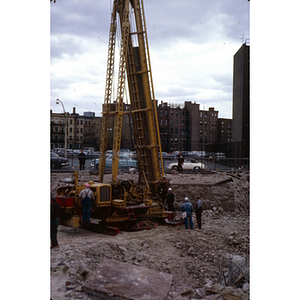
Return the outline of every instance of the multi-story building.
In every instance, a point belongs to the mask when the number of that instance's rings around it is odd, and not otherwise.
[[[208,111],[204,110],[199,110],[200,105],[194,102],[186,101],[183,106],[165,103],[161,101],[161,102],[157,107],[158,118],[161,138],[162,151],[167,152],[171,152],[179,150],[186,151],[200,151],[205,150],[208,145],[216,144],[217,139],[217,128],[218,112],[211,108]]]
[[[52,113],[52,109],[50,112],[51,118],[51,149],[58,148],[64,148],[65,134],[65,120],[67,117],[67,149],[85,149],[94,148],[95,151],[99,149],[100,145],[100,139],[101,135],[100,133],[101,123],[102,117],[96,117],[94,112],[86,112],[81,116],[76,112],[74,107],[71,115],[68,111],[66,114],[60,113]]]
[[[234,157],[240,157],[247,158],[249,157],[250,131],[250,92],[249,94],[250,86],[250,67],[249,69],[250,61],[250,46],[243,44],[234,56],[234,63],[233,86],[233,119],[232,123],[233,131],[232,136]]]
[[[157,107],[157,111],[162,151],[167,152],[171,152],[180,150],[185,151],[206,151],[215,152],[220,151],[218,144],[232,141],[232,124],[230,119],[218,119],[218,112],[213,107],[208,110],[200,110],[200,104],[194,103],[187,101],[183,104],[179,104],[165,103],[162,101]],[[72,114],[67,113],[67,125],[68,149],[84,149],[93,148],[97,151],[100,147],[101,133],[101,127],[102,117],[95,117],[95,112],[84,112],[83,116],[75,112],[75,107]],[[64,139],[65,115],[61,113],[51,113],[51,148],[64,148]],[[130,104],[124,104],[123,109],[124,110],[122,128],[121,148],[134,150],[134,146],[133,127],[130,112]],[[108,131],[108,142],[107,149],[112,149],[113,143],[114,114],[109,118]],[[115,111],[115,103],[111,103],[110,111]]]
[[[217,125],[218,131],[217,144],[221,145],[222,144],[231,143],[232,141],[232,131],[233,133],[232,126],[232,119],[220,118],[218,120],[218,127]]]

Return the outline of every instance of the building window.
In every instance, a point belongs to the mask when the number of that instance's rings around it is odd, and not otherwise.
[[[200,118],[202,118],[202,112],[200,112]]]
[[[166,109],[165,111],[165,116],[169,115],[168,114],[168,111]]]
[[[163,116],[163,110],[160,110],[160,115]]]
[[[203,125],[202,121],[200,121],[200,127],[204,126]]]
[[[165,123],[165,125],[169,125],[166,123],[168,123],[166,118]]]
[[[55,124],[58,124],[58,118],[55,118]]]
[[[175,123],[175,125],[178,125],[178,120],[176,118]]]
[[[160,125],[163,125],[163,119],[160,119]]]
[[[171,125],[173,125],[173,119],[171,119]]]

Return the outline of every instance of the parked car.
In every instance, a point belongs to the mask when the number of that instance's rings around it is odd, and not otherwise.
[[[203,163],[197,162],[194,160],[184,160],[183,166],[183,170],[187,170],[191,171],[198,172],[202,169],[205,169],[205,165]],[[168,167],[171,170],[178,170],[178,163],[176,162],[172,163],[170,163]]]
[[[182,155],[183,154],[185,159],[193,160],[197,160],[201,158],[197,155],[197,153],[196,152],[184,151],[182,151]],[[179,151],[176,151],[172,153],[175,157],[176,160],[179,153]]]
[[[126,155],[120,155],[119,158],[119,169],[127,169],[132,167],[133,168],[137,168],[138,166],[138,162],[130,157]],[[110,169],[112,168],[112,156],[108,156],[106,159],[106,161],[105,168]],[[98,169],[99,167],[99,160],[98,158],[92,160],[91,167]]]
[[[61,169],[62,167],[66,167],[70,166],[70,164],[68,160],[64,158],[61,157],[55,153],[51,152],[50,155],[50,163],[51,169]]]
[[[166,152],[162,152],[162,158],[165,160],[173,160],[177,157],[173,154],[170,154]],[[159,157],[160,159],[160,156]]]

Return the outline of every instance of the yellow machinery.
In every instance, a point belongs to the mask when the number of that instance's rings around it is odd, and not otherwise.
[[[113,4],[109,35],[108,55],[106,77],[105,95],[104,99],[99,162],[99,183],[90,182],[91,189],[94,193],[96,201],[92,216],[99,218],[105,223],[115,223],[127,221],[145,220],[151,218],[164,218],[168,216],[158,196],[158,189],[161,179],[161,174],[164,175],[163,162],[161,154],[160,137],[149,54],[143,0],[115,0]],[[132,182],[121,182],[117,181],[121,140],[123,109],[123,103],[126,81],[128,85],[132,118],[133,122],[135,147],[137,155],[139,174],[139,181],[137,185]],[[69,206],[65,205],[65,213],[80,213],[80,200],[78,196],[79,192],[84,189],[84,185],[78,185],[78,173],[75,172],[75,187],[61,187],[57,189],[58,199],[61,205],[63,200],[70,197]],[[112,184],[103,184],[105,166],[108,136],[108,124],[110,115],[114,115],[114,121],[112,171]],[[112,106],[112,96],[117,24],[121,25],[121,36],[117,91],[117,96]],[[115,111],[110,111],[111,107],[115,107]]]
[[[123,104],[126,75],[128,83],[132,118],[133,119],[134,137],[135,145],[140,173],[139,182],[145,185],[149,185],[152,195],[156,195],[157,185],[161,179],[161,172],[159,160],[162,162],[161,151],[160,137],[154,93],[146,29],[144,9],[142,0],[115,0],[112,13],[110,27],[106,81],[105,96],[104,103],[100,146],[99,175],[99,181],[103,183],[107,146],[107,129],[109,116],[113,113],[115,117],[114,127],[113,148],[112,179],[112,184],[117,183],[117,178],[119,161],[121,138],[123,111]],[[114,112],[109,111],[111,102],[113,82],[113,73],[114,69],[117,22],[117,14],[119,17],[122,33],[122,37],[120,53],[118,77],[118,83],[116,103]],[[129,21],[129,11],[134,11],[134,17]],[[164,173],[163,163],[161,163],[162,173]]]

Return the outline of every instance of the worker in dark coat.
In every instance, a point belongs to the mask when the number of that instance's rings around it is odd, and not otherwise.
[[[55,248],[59,247],[57,239],[57,229],[59,225],[59,215],[60,207],[56,200],[55,196],[52,196],[51,199],[51,205],[50,209],[51,213],[51,228],[50,226],[51,234],[51,248]]]
[[[163,176],[161,181],[160,184],[160,195],[162,203],[164,204],[165,202],[168,191],[169,185],[169,180],[166,179],[166,176]]]
[[[184,162],[184,156],[182,152],[183,151],[179,151],[179,154],[177,155],[178,159],[178,172],[182,172],[183,170],[182,166]]]
[[[168,189],[168,194],[166,196],[166,203],[168,207],[168,211],[174,211],[174,200],[175,198],[171,188]]]
[[[86,156],[83,151],[83,149],[78,156],[80,166],[80,170],[84,170],[85,163],[86,157]]]

